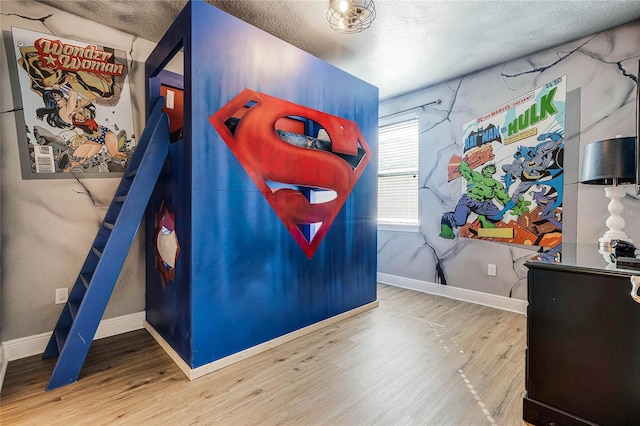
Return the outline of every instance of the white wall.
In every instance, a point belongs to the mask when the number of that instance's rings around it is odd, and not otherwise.
[[[419,232],[402,232],[378,231],[378,272],[396,282],[407,279],[425,283],[440,283],[443,275],[447,286],[526,301],[526,268],[522,264],[532,255],[531,251],[513,246],[477,240],[464,239],[446,240],[439,237],[440,219],[444,212],[453,210],[461,194],[459,182],[447,182],[447,164],[452,154],[462,155],[462,126],[484,113],[563,75],[567,75],[567,135],[572,126],[578,134],[570,140],[565,134],[565,152],[564,241],[595,244],[606,229],[607,204],[602,187],[578,184],[578,170],[582,148],[586,143],[617,136],[636,136],[636,80],[640,50],[640,21],[475,73],[406,95],[384,101],[379,108],[382,116],[441,99],[442,104],[426,106],[424,111],[418,109],[420,120],[420,153]],[[640,202],[627,197],[624,201],[625,232],[636,241],[640,243]],[[498,277],[487,276],[488,263],[497,264]],[[569,96],[577,110],[570,111]],[[573,170],[567,171],[567,160],[572,164]]]
[[[12,26],[28,29],[60,37],[106,45],[129,52],[132,60],[130,79],[133,100],[135,134],[141,134],[144,123],[144,63],[155,44],[60,11],[33,1],[13,1],[1,0],[0,7],[2,12],[0,25],[3,36],[3,50],[0,57],[1,95],[0,169],[2,201],[0,214],[2,230],[0,320],[2,342],[52,331],[63,306],[54,304],[55,288],[72,287],[119,182],[119,178],[81,178],[82,182],[92,194],[93,199],[87,195],[82,185],[73,179],[39,180],[22,180],[17,145],[25,142],[24,128],[19,128],[17,123],[22,121],[21,100],[17,86],[16,61],[11,33]],[[144,246],[140,232],[134,241],[107,309],[104,318],[111,318],[144,311]],[[50,15],[42,23],[37,19]]]
[[[420,233],[379,231],[378,263],[380,273],[423,282],[438,283],[437,264],[441,267],[449,286],[522,300],[526,298],[526,268],[522,265],[531,252],[504,245],[472,240],[444,240],[438,237],[441,214],[456,204],[459,189],[447,186],[443,173],[451,153],[460,151],[462,124],[493,107],[502,104],[551,80],[553,76],[568,75],[568,91],[581,89],[580,144],[621,134],[635,136],[635,82],[621,72],[617,62],[632,75],[636,75],[640,50],[640,23],[634,23],[610,31],[404,96],[383,102],[379,113],[384,115],[441,98],[442,104],[428,107],[421,114],[420,161]],[[0,184],[2,197],[0,203],[1,247],[0,340],[6,341],[47,332],[53,329],[62,306],[53,304],[55,288],[72,286],[120,179],[82,179],[96,201],[96,206],[75,180],[21,180],[17,144],[25,140],[19,128],[21,101],[14,89],[16,72],[11,30],[14,26],[72,39],[103,44],[129,52],[133,61],[130,76],[136,133],[140,134],[144,124],[144,62],[155,44],[31,1],[0,0],[3,43],[0,58]],[[144,258],[142,238],[137,235],[105,314],[106,319],[144,311]],[[606,206],[601,187],[576,186],[578,241],[593,242],[605,231]],[[640,243],[640,202],[625,199],[626,231]],[[486,263],[498,264],[498,277],[487,277]],[[534,68],[555,64],[559,56],[567,58],[543,71],[529,72]],[[51,14],[43,23],[37,20]],[[522,74],[507,78],[506,74]]]

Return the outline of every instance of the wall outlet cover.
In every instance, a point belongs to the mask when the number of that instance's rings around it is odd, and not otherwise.
[[[491,276],[496,276],[497,274],[497,268],[495,264],[488,264],[488,275]]]
[[[55,299],[55,304],[63,304],[67,302],[68,298],[68,288],[58,288],[57,290],[56,288]]]

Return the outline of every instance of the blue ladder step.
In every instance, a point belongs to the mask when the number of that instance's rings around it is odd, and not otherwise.
[[[78,310],[80,306],[81,302],[81,300],[77,300],[71,301],[70,299],[67,303],[71,315],[72,321],[73,319],[74,321],[77,316]]]
[[[65,344],[70,330],[70,327],[61,327],[54,332],[55,337],[58,347],[59,351],[61,351]]]
[[[91,276],[93,274],[89,273],[80,273],[79,276],[80,280],[83,285],[85,289],[88,289],[90,284]]]

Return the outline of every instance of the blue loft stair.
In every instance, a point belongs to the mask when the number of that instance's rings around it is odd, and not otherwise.
[[[59,355],[46,390],[51,390],[71,383],[76,382],[120,272],[168,153],[169,139],[169,125],[167,116],[161,111],[164,99],[160,97],[155,104],[136,148],[84,263],[43,355],[43,359]]]

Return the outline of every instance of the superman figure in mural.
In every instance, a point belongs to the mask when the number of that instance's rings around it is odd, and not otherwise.
[[[471,213],[476,213],[483,228],[495,228],[500,210],[493,200],[497,201],[503,207],[507,205],[511,198],[505,190],[504,185],[493,177],[497,170],[494,164],[485,165],[480,172],[472,170],[466,161],[462,161],[458,169],[467,182],[467,193],[461,197],[454,211],[448,212],[442,216],[440,237],[448,239],[456,238],[452,228],[464,225]],[[521,215],[528,210],[527,204],[531,203],[520,199],[518,203],[512,207],[511,212],[515,215]]]

